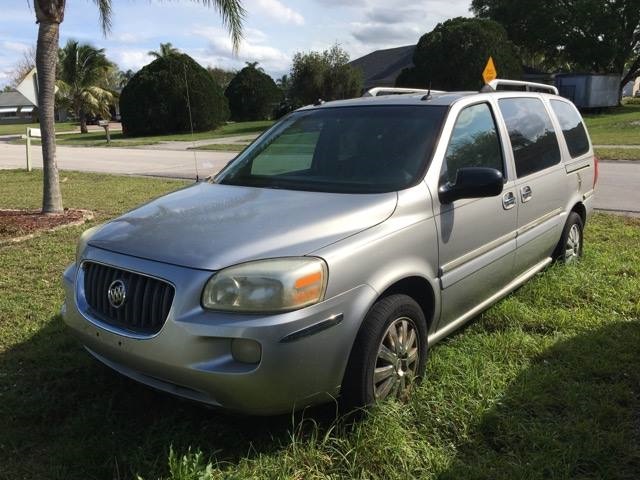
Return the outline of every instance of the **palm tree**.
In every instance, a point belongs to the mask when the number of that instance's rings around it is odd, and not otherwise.
[[[38,73],[38,101],[39,115],[42,138],[43,172],[43,213],[61,213],[63,209],[59,182],[56,155],[54,113],[57,54],[59,46],[59,28],[64,19],[66,0],[33,0],[36,18],[39,25],[36,52],[36,65]],[[214,7],[220,14],[224,23],[229,30],[235,51],[242,37],[242,27],[245,11],[242,5],[242,0],[191,0],[209,7]],[[107,34],[111,28],[112,0],[93,0],[98,8],[103,32]]]
[[[117,87],[120,89],[124,88],[127,84],[133,77],[135,74],[134,70],[129,69],[125,71],[120,71],[118,74],[119,79]]]
[[[149,51],[147,54],[157,59],[160,58],[166,58],[173,55],[179,54],[180,50],[174,47],[173,47],[172,43],[168,42],[169,43],[160,43],[160,47],[159,51]]]
[[[88,44],[80,44],[74,40],[69,40],[65,46],[59,52],[58,85],[59,89],[58,96],[62,105],[66,106],[72,110],[80,122],[81,133],[87,133],[87,115],[99,115],[104,118],[110,116],[109,107],[114,103],[115,95],[105,87],[110,73],[114,66],[106,57],[103,49],[98,49]]]

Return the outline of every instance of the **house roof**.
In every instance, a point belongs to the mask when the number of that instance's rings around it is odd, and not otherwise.
[[[383,50],[378,50],[350,62],[353,67],[358,68],[362,71],[365,89],[377,86],[394,86],[396,79],[403,69],[413,66],[413,55],[416,47],[415,44]]]
[[[19,91],[0,92],[0,107],[18,107],[33,106],[33,104],[23,95]]]

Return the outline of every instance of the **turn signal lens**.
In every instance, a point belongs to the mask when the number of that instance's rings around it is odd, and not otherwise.
[[[327,280],[327,267],[323,260],[313,257],[286,257],[245,263],[224,269],[215,274],[207,283],[202,294],[202,307],[213,310],[253,313],[274,313],[299,309],[323,301]]]

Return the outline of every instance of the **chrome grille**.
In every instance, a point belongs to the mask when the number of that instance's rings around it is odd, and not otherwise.
[[[166,320],[174,297],[174,287],[166,282],[139,274],[91,262],[85,262],[83,266],[84,272],[84,291],[86,301],[90,308],[90,313],[98,319],[110,325],[143,334],[154,334],[160,331]],[[123,305],[115,309],[110,303],[108,296],[109,286],[117,280],[123,281],[126,289],[126,297]]]

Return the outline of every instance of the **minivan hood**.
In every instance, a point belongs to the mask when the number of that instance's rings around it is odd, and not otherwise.
[[[89,239],[89,245],[119,253],[198,269],[215,270],[246,261],[274,257],[304,255],[380,223],[392,215],[397,203],[396,192],[379,194],[345,194],[268,189],[204,183],[199,183],[154,200],[104,225]]]

